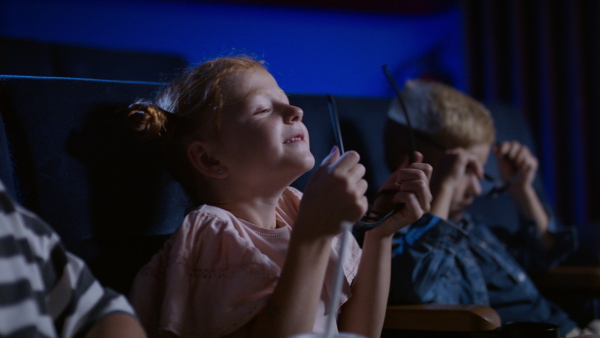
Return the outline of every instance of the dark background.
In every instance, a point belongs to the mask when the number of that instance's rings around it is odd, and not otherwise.
[[[506,102],[522,111],[534,131],[548,201],[566,223],[582,224],[600,219],[600,211],[597,191],[600,187],[598,153],[600,138],[596,130],[599,125],[597,96],[600,91],[600,2],[592,0],[517,1],[447,0],[358,1],[306,0],[173,1],[161,0],[84,1],[64,0],[0,0],[0,37],[7,37],[94,47],[175,54],[192,63],[223,54],[249,53],[265,59],[283,89],[290,93],[309,93],[354,96],[389,97],[393,95],[380,70],[382,64],[388,64],[399,83],[413,77],[427,77],[447,82],[487,103]]]

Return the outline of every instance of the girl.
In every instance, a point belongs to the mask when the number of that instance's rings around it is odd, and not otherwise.
[[[139,102],[132,105],[128,118],[132,128],[145,137],[160,137],[169,169],[197,206],[187,214],[182,224],[161,251],[137,274],[130,299],[151,336],[250,337],[287,337],[293,334],[323,330],[329,311],[339,312],[338,329],[378,338],[382,327],[389,287],[391,237],[401,225],[407,225],[428,211],[431,198],[428,188],[430,167],[419,162],[400,170],[386,185],[399,191],[393,197],[395,203],[404,203],[404,207],[384,225],[367,233],[363,250],[353,241],[344,268],[346,280],[339,303],[342,309],[327,309],[331,278],[337,258],[337,236],[341,221],[357,222],[367,210],[365,171],[356,152],[348,152],[341,156],[335,146],[308,182],[304,195],[289,186],[297,177],[313,168],[314,160],[309,148],[309,135],[302,121],[303,110],[289,104],[288,98],[262,63],[246,57],[218,58],[189,70],[160,93],[154,103]]]

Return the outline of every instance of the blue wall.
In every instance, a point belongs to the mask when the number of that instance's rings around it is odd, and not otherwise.
[[[286,7],[147,0],[104,1],[100,0],[79,1],[67,0],[0,0],[0,35],[49,42],[73,44],[120,49],[128,49],[181,54],[191,63],[225,54],[248,53],[264,59],[284,90],[291,93],[326,93],[349,96],[393,96],[392,92],[381,71],[381,65],[387,64],[400,83],[407,78],[422,75],[451,81],[458,89],[467,90],[461,13],[458,7],[439,13],[421,16],[409,16]]]

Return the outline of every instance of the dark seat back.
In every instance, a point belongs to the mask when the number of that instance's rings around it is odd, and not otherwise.
[[[179,71],[187,66],[187,60],[180,55],[147,51],[129,50],[123,50],[43,42],[32,40],[0,37],[0,74],[9,75],[48,76],[140,81],[167,81],[173,78]]]
[[[1,178],[19,203],[38,214],[58,232],[69,249],[88,261],[99,279],[122,292],[127,292],[129,280],[152,253],[157,251],[165,237],[180,224],[188,201],[177,183],[166,172],[159,158],[149,144],[138,142],[123,129],[118,114],[138,97],[153,97],[161,84],[154,83],[12,76],[0,76],[0,112],[4,135],[0,132],[0,145],[2,165]]]

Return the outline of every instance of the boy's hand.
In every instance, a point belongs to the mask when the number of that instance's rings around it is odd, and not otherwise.
[[[463,148],[454,148],[446,151],[440,158],[432,178],[431,188],[434,198],[432,205],[431,212],[439,217],[443,219],[447,219],[451,216],[451,212],[459,211],[452,207],[454,202],[461,202],[456,200],[457,198],[462,199],[465,193],[458,190],[463,189],[468,179],[473,179],[467,175],[473,175],[479,180],[483,179],[484,173],[483,167],[474,154]],[[474,196],[482,191],[473,190],[471,193]]]
[[[339,150],[336,146],[332,151],[323,161],[321,165],[310,178],[305,189],[300,207],[298,219],[304,221],[305,226],[317,225],[314,230],[315,234],[330,235],[338,234],[340,229],[340,222],[345,220],[354,223],[363,217],[368,207],[368,202],[365,195],[368,185],[364,179],[365,169],[363,165],[359,163],[360,157],[355,151],[349,151],[340,156]]]
[[[476,176],[480,181],[484,176],[484,171],[482,166],[474,155],[463,148],[456,148],[445,151],[447,152],[442,156],[440,161],[433,176],[432,183],[432,190],[434,191],[434,195],[437,196],[437,191],[444,189],[454,191],[454,190],[464,176],[470,172]]]
[[[516,189],[524,190],[532,186],[538,167],[538,160],[530,151],[527,146],[521,144],[517,141],[512,141],[508,142],[503,142],[493,148],[497,158],[499,166],[499,170],[501,177],[504,181],[511,182],[510,186],[511,190]]]
[[[409,164],[406,160],[395,173],[394,172],[382,186],[379,191],[385,190],[389,192],[394,190],[397,192],[392,194],[389,193],[379,194],[374,203],[374,210],[380,212],[387,213],[398,207],[395,214],[391,217],[381,226],[371,231],[380,233],[385,236],[391,235],[400,229],[416,221],[429,211],[431,206],[432,196],[429,187],[429,183],[432,172],[432,167],[428,164],[422,163],[423,155],[415,151],[415,163]]]

